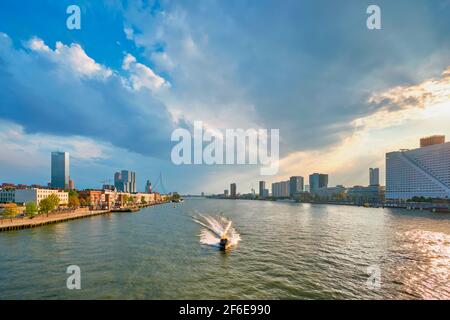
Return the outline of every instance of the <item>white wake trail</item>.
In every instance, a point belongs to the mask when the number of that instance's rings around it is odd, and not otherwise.
[[[199,214],[198,217],[192,217],[193,221],[197,223],[203,227],[199,235],[200,239],[200,243],[211,246],[219,247],[220,237],[226,237],[229,239],[231,246],[236,246],[241,239],[239,234],[232,226],[232,221],[227,219],[223,217],[217,218],[211,216],[207,216]]]

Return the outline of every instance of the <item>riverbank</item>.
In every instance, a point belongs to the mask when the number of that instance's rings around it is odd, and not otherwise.
[[[275,199],[271,198],[263,199],[239,198],[232,198],[214,197],[210,196],[209,199],[236,200],[264,201],[277,202],[283,203],[283,202],[308,204],[315,205],[325,205],[348,206],[358,207],[375,208],[381,208],[402,209],[411,210],[428,211],[434,213],[450,213],[450,205],[448,204],[433,203],[421,202],[405,202],[397,203],[393,202],[373,203],[358,203],[339,201],[297,201],[293,199]]]
[[[61,213],[56,212],[47,214],[40,214],[35,216],[29,217],[6,219],[0,219],[0,232],[7,231],[13,231],[37,227],[79,219],[117,212],[136,212],[146,207],[166,203],[168,202],[162,202],[146,205],[141,205],[137,207],[129,208],[105,210],[79,210]]]

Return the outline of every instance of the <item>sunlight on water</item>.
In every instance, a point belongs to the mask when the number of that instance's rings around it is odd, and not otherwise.
[[[398,235],[403,242],[403,249],[406,249],[410,254],[408,263],[399,270],[402,275],[406,291],[410,293],[414,293],[423,299],[450,298],[450,236],[444,233],[419,230],[412,230]],[[409,270],[416,270],[413,276]]]
[[[219,248],[219,244],[221,236],[227,236],[232,246],[236,246],[241,239],[239,234],[232,225],[232,221],[224,217],[216,217],[201,215],[202,214],[193,217],[193,221],[199,224],[203,227],[199,235],[201,244],[212,246]]]

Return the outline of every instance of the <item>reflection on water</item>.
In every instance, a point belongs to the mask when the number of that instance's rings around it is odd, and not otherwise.
[[[397,274],[404,285],[404,290],[409,294],[418,298],[427,299],[438,299],[436,298],[450,299],[450,235],[440,232],[433,232],[415,229],[413,230],[397,234],[400,245],[400,252],[404,257],[403,263],[399,264]]]
[[[423,212],[324,205],[313,205],[259,201],[186,199],[183,204],[174,207],[170,204],[146,208],[139,214],[114,214],[89,218],[45,227],[0,234],[0,299],[280,299],[450,299],[449,284],[450,262],[450,216]],[[225,255],[215,250],[209,250],[207,246],[217,244],[219,234],[227,228],[231,221],[230,231],[236,243],[242,238],[238,246]],[[81,269],[81,290],[66,290],[67,270],[68,265],[78,265]],[[368,266],[380,267],[381,288],[367,288]],[[201,224],[192,220],[193,211],[196,218]]]

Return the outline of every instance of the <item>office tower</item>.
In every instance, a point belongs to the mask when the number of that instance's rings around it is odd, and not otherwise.
[[[432,136],[426,137],[420,139],[420,146],[421,148],[433,145],[446,143],[445,142],[445,136],[443,135],[436,135]]]
[[[69,189],[69,153],[65,152],[51,152],[51,187],[57,189]]]
[[[229,192],[226,188],[224,191],[224,196],[226,199],[229,195]]]
[[[147,180],[145,187],[145,193],[150,193],[148,194],[152,193],[152,185],[150,181],[151,180]]]
[[[259,181],[259,196],[261,197],[265,197],[264,192],[266,187],[264,186],[266,185],[265,181]]]
[[[296,193],[303,192],[304,186],[304,178],[301,176],[292,176],[294,177],[290,177],[290,195],[291,197],[295,195]]]
[[[290,181],[288,180],[289,181],[284,181],[273,183],[272,184],[272,196],[275,197],[289,197],[290,195]]]
[[[315,173],[309,176],[309,185],[310,191],[311,193],[315,193],[318,189],[327,187],[328,185],[328,174],[325,174]]]
[[[231,195],[230,196],[231,198],[235,198],[237,197],[236,188],[236,183],[232,183],[230,186],[230,191]]]
[[[369,186],[378,186],[380,185],[379,180],[379,168],[370,168],[369,171]]]
[[[420,143],[426,146],[411,150],[403,150],[392,152],[386,154],[386,199],[399,199],[404,200],[419,196],[435,198],[450,198],[450,142],[433,144],[424,143]]]
[[[126,170],[122,170],[121,172],[116,172],[114,176],[114,184],[117,190],[117,191],[131,193],[135,193],[136,191],[136,179],[135,172]]]

